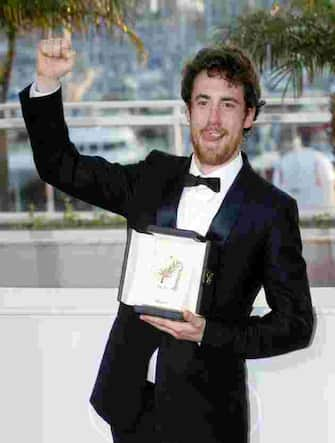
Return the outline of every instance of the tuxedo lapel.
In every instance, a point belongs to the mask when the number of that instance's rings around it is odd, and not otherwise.
[[[184,184],[184,178],[189,169],[191,158],[179,158],[172,178],[170,179],[170,183],[163,200],[157,211],[156,216],[156,224],[159,226],[174,228],[176,228],[177,218],[177,211],[181,194],[183,190]]]
[[[242,152],[243,165],[233,183],[227,193],[223,201],[210,226],[207,236],[209,240],[219,241],[221,245],[225,242],[228,237],[233,226],[237,220],[241,209],[248,193],[249,180],[252,170],[247,158],[246,154]],[[177,216],[177,211],[179,202],[184,185],[184,176],[188,171],[190,166],[191,158],[180,158],[176,163],[175,172],[170,180],[170,184],[158,209],[156,215],[156,224],[160,226],[176,228]]]
[[[238,219],[242,207],[248,194],[250,173],[252,170],[247,158],[246,154],[242,151],[243,165],[237,176],[228,191],[223,201],[210,226],[207,236],[208,240],[217,241],[222,246],[228,238],[232,228]]]

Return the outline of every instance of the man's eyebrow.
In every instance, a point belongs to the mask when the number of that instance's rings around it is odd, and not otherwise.
[[[195,98],[195,100],[202,99],[210,99],[210,96],[209,96],[205,94],[198,94]]]
[[[219,100],[226,102],[233,102],[237,104],[240,104],[240,101],[235,98],[231,96],[224,96]],[[202,94],[198,94],[194,99],[194,100],[205,99],[209,100],[210,98],[210,96],[206,94],[200,93]]]
[[[237,104],[240,104],[240,101],[237,99],[233,97],[229,96],[225,96],[221,98],[221,101],[226,101],[233,102]]]

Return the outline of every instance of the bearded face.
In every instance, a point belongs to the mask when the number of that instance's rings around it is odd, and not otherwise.
[[[237,155],[243,140],[243,131],[237,134],[233,135],[229,133],[228,129],[219,127],[213,127],[209,125],[202,130],[193,127],[191,130],[191,139],[194,151],[201,164],[212,166],[218,166],[224,164]]]
[[[251,127],[254,115],[254,108],[247,109],[245,105],[243,85],[235,85],[228,81],[220,74],[209,77],[206,70],[199,72],[194,81],[190,105],[188,111],[191,133],[191,138],[195,155],[203,171],[208,172],[236,157],[240,149],[243,139],[243,129]]]

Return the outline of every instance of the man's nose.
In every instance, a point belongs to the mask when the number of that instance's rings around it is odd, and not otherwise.
[[[212,124],[216,124],[220,123],[220,109],[218,105],[212,105],[208,116],[208,123]]]

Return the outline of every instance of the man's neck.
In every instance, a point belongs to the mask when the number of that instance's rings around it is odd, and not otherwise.
[[[231,157],[225,162],[221,164],[215,165],[202,164],[195,153],[193,153],[196,164],[200,172],[205,175],[209,174],[214,171],[219,169],[224,165],[226,165],[233,161],[240,153],[242,151],[238,150],[237,150],[232,157]]]

